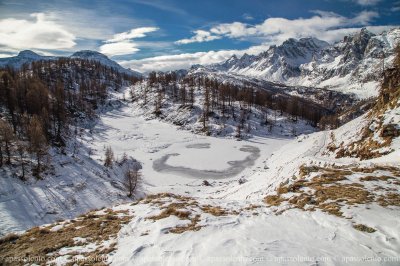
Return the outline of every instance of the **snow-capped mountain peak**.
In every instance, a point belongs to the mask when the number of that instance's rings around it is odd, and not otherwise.
[[[382,61],[383,56],[386,65],[390,65],[394,57],[394,49],[400,41],[400,28],[395,28],[377,35],[363,28],[359,32],[346,36],[339,42],[331,44],[313,37],[297,39],[291,38],[285,41],[280,45],[272,45],[265,51],[257,55],[244,55],[240,58],[233,56],[221,63],[210,65],[209,68],[214,71],[219,71],[259,78],[268,81],[282,83],[289,85],[299,85],[335,89],[343,92],[354,93],[361,98],[365,98],[378,95],[377,87],[383,70]]]

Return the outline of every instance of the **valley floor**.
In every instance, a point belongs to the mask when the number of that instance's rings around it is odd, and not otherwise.
[[[350,190],[361,186],[356,184],[362,175],[357,171],[363,167],[373,168],[379,160],[362,162],[354,159],[333,159],[323,153],[330,140],[330,132],[320,132],[291,139],[270,135],[256,137],[241,141],[235,139],[200,136],[156,120],[146,120],[130,104],[123,104],[120,108],[103,115],[96,126],[82,135],[82,143],[92,150],[91,158],[100,163],[104,156],[105,148],[110,145],[119,159],[125,153],[141,162],[143,175],[138,195],[151,195],[136,202],[128,202],[105,210],[95,211],[76,219],[44,226],[38,231],[28,231],[28,234],[40,234],[40,230],[46,230],[48,238],[60,236],[71,228],[75,228],[68,243],[51,253],[56,263],[61,265],[76,260],[108,254],[106,261],[114,265],[325,265],[398,265],[400,261],[400,208],[395,204],[382,205],[371,199],[374,189],[382,184],[363,188],[369,197],[358,199],[357,204],[348,204],[351,198],[338,199],[328,193],[321,204],[310,201],[303,205],[298,202],[289,202],[285,195],[296,196],[300,189],[303,196],[311,192],[306,185],[300,188],[287,187],[291,179],[295,180],[302,165],[316,166],[307,173],[320,171],[317,166],[332,168],[330,172],[339,173],[338,167],[345,167],[347,172],[340,172],[341,180],[324,180],[319,188],[329,182],[336,185],[351,185]],[[397,194],[398,190],[398,173],[394,168],[374,168],[370,174],[372,182],[382,182],[377,176],[386,175],[384,188]],[[84,227],[98,226],[108,238],[95,239],[90,234],[75,236]],[[276,202],[267,201],[266,196],[274,193],[279,186],[286,190],[274,198]],[[121,220],[117,232],[107,232],[107,223],[117,222]],[[339,205],[339,211],[333,212],[322,207],[330,203]],[[397,152],[384,163],[396,165]],[[102,221],[96,225],[84,221],[90,218]],[[306,206],[315,206],[312,210]]]

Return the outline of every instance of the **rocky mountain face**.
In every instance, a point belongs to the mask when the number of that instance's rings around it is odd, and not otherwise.
[[[289,85],[299,85],[333,89],[348,93],[353,93],[362,98],[377,96],[378,92],[377,86],[381,78],[383,69],[391,64],[394,58],[394,49],[400,41],[400,29],[398,28],[376,35],[364,28],[357,33],[345,37],[340,41],[331,45],[323,41],[314,38],[290,39],[278,46],[272,46],[266,51],[258,55],[245,55],[241,57],[233,56],[224,62],[208,66],[209,71],[219,71],[234,74],[259,78],[267,81],[283,83]]]
[[[128,69],[124,68],[114,61],[110,59],[105,55],[101,53],[95,51],[87,50],[84,50],[73,53],[69,58],[74,58],[85,59],[89,60],[96,61],[105,66],[112,68],[118,72],[139,77],[141,76],[141,73]],[[23,64],[29,64],[36,61],[45,60],[55,60],[62,57],[50,56],[43,56],[29,50],[25,50],[20,52],[17,56],[6,58],[0,58],[0,67],[4,67],[9,66],[13,68],[17,69],[21,68]]]
[[[212,65],[212,68],[223,71],[234,72],[240,74],[254,76],[260,76],[271,77],[270,81],[285,81],[293,77],[300,75],[300,71],[299,66],[312,60],[313,55],[329,45],[328,43],[312,38],[304,38],[297,40],[291,38],[284,42],[282,45],[278,46],[273,45],[266,51],[256,56],[253,56],[246,54],[239,58],[235,55],[221,64]]]

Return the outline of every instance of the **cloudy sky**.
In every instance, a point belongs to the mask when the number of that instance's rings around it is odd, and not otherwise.
[[[0,0],[0,58],[16,55],[19,51],[29,49],[43,55],[68,55],[78,50],[89,49],[101,52],[123,65],[142,72],[153,70],[165,70],[186,68],[193,64],[204,64],[222,61],[234,54],[240,55],[244,53],[257,54],[273,44],[279,44],[291,37],[298,38],[312,36],[330,42],[338,41],[345,35],[356,31],[363,27],[377,33],[400,25],[400,0],[214,0],[116,0],[112,1],[30,0]]]

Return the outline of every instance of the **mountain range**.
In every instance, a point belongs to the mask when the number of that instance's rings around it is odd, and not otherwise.
[[[228,75],[236,79],[250,78],[292,86],[304,86],[334,90],[348,94],[352,94],[361,99],[376,97],[378,93],[378,86],[385,68],[390,66],[395,56],[395,48],[400,42],[400,28],[394,28],[376,35],[364,28],[357,33],[345,36],[341,41],[331,44],[313,37],[296,39],[292,38],[285,41],[280,45],[272,45],[265,51],[257,55],[245,54],[241,56],[234,55],[222,62],[209,65],[194,65],[188,70],[178,70],[179,75],[195,74],[200,72],[205,75],[226,77]],[[124,68],[114,61],[110,59],[105,55],[95,51],[83,50],[73,53],[69,58],[79,58],[97,61],[122,73],[130,74],[139,77],[143,75],[139,72]],[[59,58],[54,56],[42,56],[28,50],[20,52],[17,56],[6,58],[0,58],[0,68],[8,65],[19,69],[23,64],[41,60],[53,60]]]
[[[400,39],[400,28],[395,28],[377,35],[364,28],[355,34],[346,36],[340,41],[332,44],[313,38],[302,38],[298,40],[291,38],[285,41],[280,46],[273,45],[267,50],[257,55],[244,54],[241,58],[235,55],[223,62],[206,66],[196,66],[192,68],[192,72],[201,71],[217,73],[227,73],[238,76],[252,77],[272,82],[281,83],[287,85],[297,85],[332,89],[348,93],[353,93],[362,99],[378,95],[377,87],[385,67],[390,65],[394,58],[394,50]]]
[[[105,55],[96,51],[87,50],[83,50],[74,53],[68,57],[71,58],[76,58],[85,59],[89,60],[96,61],[115,70],[119,72],[138,77],[142,76],[142,74],[136,71],[129,69],[124,68],[114,61],[110,59]],[[23,64],[31,63],[35,61],[46,60],[55,60],[63,57],[51,56],[43,56],[29,50],[25,50],[20,52],[17,56],[6,58],[0,58],[0,67],[10,66],[17,69],[21,68]]]

